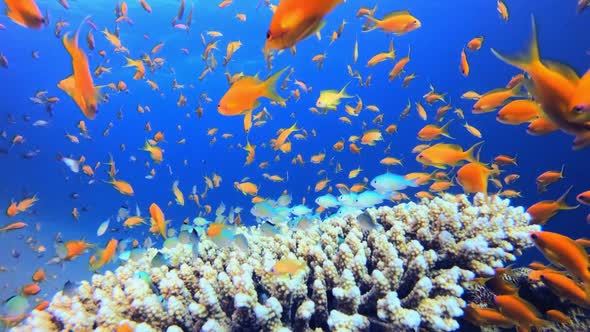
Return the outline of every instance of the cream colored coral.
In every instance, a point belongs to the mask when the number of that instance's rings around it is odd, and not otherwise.
[[[116,327],[115,321],[126,321],[138,331],[161,331],[178,328],[187,331],[263,330],[267,331],[294,330],[361,330],[385,328],[392,330],[455,330],[465,304],[461,297],[468,282],[479,276],[493,275],[493,269],[515,259],[522,249],[532,246],[527,234],[540,228],[529,224],[530,218],[522,208],[511,207],[508,201],[476,194],[472,204],[465,195],[454,196],[445,194],[432,200],[366,209],[380,226],[370,230],[363,229],[357,221],[358,211],[345,216],[334,215],[305,230],[290,229],[286,224],[278,225],[282,232],[275,235],[263,234],[260,227],[237,227],[237,231],[248,239],[249,251],[239,250],[231,246],[222,248],[204,237],[199,244],[199,256],[193,256],[192,245],[179,243],[160,250],[151,247],[142,257],[136,257],[116,269],[115,273],[95,274],[90,282],[82,282],[72,298],[57,292],[45,313],[34,312],[16,331],[30,331],[42,326],[75,330],[91,329],[98,325],[100,330],[111,330]],[[275,263],[287,257],[308,264],[291,275],[278,276],[271,271]],[[170,266],[152,267],[151,262],[158,252],[170,261]],[[151,280],[145,280],[135,276],[137,272],[145,272]]]

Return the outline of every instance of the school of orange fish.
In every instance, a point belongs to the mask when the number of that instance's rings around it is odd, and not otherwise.
[[[275,162],[292,151],[292,141],[310,139],[316,135],[315,129],[307,130],[294,124],[282,130],[268,143],[251,144],[248,133],[272,120],[272,109],[298,101],[302,94],[313,93],[309,83],[291,78],[295,68],[272,69],[274,57],[296,55],[296,44],[308,38],[322,38],[326,32],[325,19],[343,0],[310,1],[282,0],[277,6],[266,0],[258,4],[274,12],[268,29],[263,56],[272,75],[265,79],[243,73],[230,73],[227,67],[242,44],[239,40],[227,42],[223,65],[229,86],[215,108],[223,116],[243,116],[245,144],[237,146],[246,151],[244,166],[255,162],[257,148],[269,148],[277,153]],[[573,149],[581,149],[590,144],[590,71],[581,77],[566,64],[546,61],[539,52],[535,22],[533,17],[531,43],[524,55],[510,56],[491,50],[500,60],[519,69],[520,73],[510,78],[506,86],[483,93],[468,90],[460,98],[474,100],[472,114],[497,112],[497,122],[510,125],[528,124],[528,133],[539,136],[558,130],[574,137]],[[105,27],[101,32],[110,47],[100,50],[96,48],[94,35],[100,30],[90,18],[85,18],[74,32],[63,32],[71,23],[61,20],[55,23],[55,33],[71,58],[71,75],[56,85],[71,98],[86,119],[78,122],[78,134],[66,133],[67,140],[77,144],[89,135],[85,122],[101,116],[100,105],[109,101],[109,94],[126,93],[132,81],[144,82],[159,94],[159,84],[147,77],[161,69],[166,60],[157,54],[165,45],[162,41],[136,58],[117,34],[143,13],[131,11],[125,1],[116,4],[113,32]],[[461,109],[454,109],[455,118],[442,123],[452,107],[446,94],[431,86],[430,91],[413,103],[409,101],[398,118],[403,120],[414,110],[422,120],[431,122],[417,132],[417,139],[425,143],[412,148],[418,162],[434,171],[405,174],[404,178],[428,189],[417,192],[415,197],[432,199],[436,193],[447,191],[456,181],[466,193],[489,193],[488,182],[500,189],[496,194],[508,198],[521,196],[517,190],[503,188],[516,182],[520,176],[514,172],[501,177],[502,168],[517,164],[516,157],[498,155],[490,166],[478,160],[483,141],[467,149],[461,145],[433,142],[450,137],[450,124],[459,120],[471,135],[482,138],[480,130],[468,124]],[[551,264],[532,263],[530,279],[540,280],[561,298],[585,307],[590,306],[590,262],[585,249],[590,243],[587,239],[574,240],[564,235],[548,232],[535,232],[529,236]],[[292,159],[290,167],[304,166],[307,158],[313,164],[329,163],[337,174],[344,170],[334,158],[347,148],[352,154],[361,154],[364,146],[375,146],[397,131],[397,124],[384,125],[384,114],[377,105],[365,105],[360,97],[346,94],[350,82],[340,89],[321,91],[310,111],[319,115],[344,112],[338,120],[350,124],[362,112],[374,112],[373,128],[330,144],[334,159],[325,151],[306,158],[299,153]],[[510,268],[498,269],[495,276],[484,280],[496,293],[496,308],[481,308],[470,304],[464,316],[475,324],[523,328],[542,327],[547,319],[562,322],[570,320],[562,313],[553,309],[542,315],[534,306],[518,296],[518,290],[501,277]],[[421,27],[422,22],[408,11],[397,11],[379,17],[376,7],[359,9],[356,18],[365,20],[363,32],[378,30],[385,36],[410,34]],[[51,24],[48,14],[42,14],[34,0],[4,0],[8,17],[23,28],[40,29]],[[407,69],[411,65],[410,48],[405,57],[398,59],[392,40],[388,51],[373,55],[365,66],[370,68],[391,61],[389,81],[400,80],[405,89],[419,76]],[[96,52],[104,59],[117,52],[125,55],[126,63],[121,70],[129,71],[129,80],[96,85],[94,80],[114,69],[100,65],[92,72],[87,52]],[[164,213],[155,202],[149,206],[150,220],[146,221],[139,215],[125,215],[121,220],[123,227],[148,227],[151,233],[167,238],[170,232]],[[202,81],[209,75],[216,75],[219,65],[216,58],[224,34],[216,30],[200,33],[204,50],[201,56],[206,67],[197,80]],[[571,189],[557,199],[538,202],[527,209],[533,223],[544,225],[561,210],[579,208],[566,204],[566,198]],[[153,163],[146,163],[149,179],[153,178],[165,157],[163,145],[172,150],[162,131],[156,131],[141,149],[148,153]],[[0,233],[16,232],[29,225],[17,220],[19,214],[26,213],[39,199],[36,195],[8,203],[5,214],[12,221],[0,228]],[[198,193],[196,185],[187,199],[195,203],[202,218],[212,212],[213,207],[205,202],[208,191],[221,187],[221,175],[205,176],[204,190]],[[324,176],[307,191],[332,193],[333,188],[343,193],[360,193],[367,190],[368,178],[350,186],[343,183],[332,185],[324,169],[318,176]],[[98,162],[93,166],[83,157],[63,157],[59,159],[74,173],[82,172],[93,184],[97,172],[105,167]],[[71,261],[96,246],[83,240],[69,240],[58,248],[59,261]],[[470,75],[469,57],[483,48],[484,36],[476,36],[460,51],[458,72],[466,77]],[[118,241],[112,238],[106,246],[90,257],[89,266],[94,272],[108,263],[117,255]],[[107,161],[108,184],[123,195],[134,196],[133,186],[118,176],[115,160]],[[172,24],[173,29],[193,33],[193,5],[185,16],[185,0],[181,0]],[[251,196],[253,205],[269,201],[259,194],[259,186],[248,178],[232,183],[236,190]],[[347,73],[362,86],[370,86],[373,73],[363,78],[356,68],[359,58],[358,37],[351,49],[352,57]],[[32,277],[32,283],[23,285],[19,296],[32,297],[39,293],[46,275],[40,267]],[[229,220],[209,224],[206,234],[212,238],[217,237],[228,225],[241,223],[240,211],[236,209]],[[537,177],[538,192],[564,178],[564,168],[545,172]],[[60,97],[48,96],[48,91],[40,91],[30,100],[49,109],[59,106]],[[190,94],[174,78],[172,88],[180,91],[176,104],[179,108],[186,107]],[[389,169],[401,165],[402,161],[392,155],[388,145],[381,163]],[[199,119],[212,99],[202,92],[194,113]],[[175,203],[184,206],[185,197],[176,180],[171,188]],[[502,0],[497,0],[497,9],[501,20],[509,21],[509,9]],[[11,139],[4,130],[3,135],[12,145],[27,144],[24,136],[15,133]],[[330,34],[330,43],[336,42],[344,32],[346,21]],[[289,179],[276,174],[263,173],[263,179],[275,182],[285,182]],[[577,194],[577,201],[583,205],[590,205],[590,190]],[[310,59],[321,69],[326,59],[326,52]],[[218,127],[207,130],[211,145],[217,141]],[[405,194],[396,192],[388,198],[394,202],[409,198]],[[154,10],[146,0],[138,0],[147,15]],[[348,179],[356,179],[363,170],[359,167],[349,171]],[[0,53],[0,66],[9,69],[9,59]],[[589,6],[590,1],[580,0],[578,6],[579,13]],[[219,10],[231,6],[232,0],[225,0],[218,4]],[[150,107],[137,105],[137,113],[150,113]],[[44,310],[49,302],[38,299],[37,310]],[[81,44],[80,35],[86,29],[86,50]],[[235,20],[246,22],[246,14],[236,13]],[[6,323],[23,318],[6,316],[1,319]],[[275,270],[282,270],[290,262],[278,262]],[[259,169],[268,168],[270,161],[260,161]],[[66,0],[59,0],[65,11],[71,7]],[[280,93],[289,87],[293,88],[287,98]],[[81,215],[75,207],[71,214],[77,220]],[[46,126],[47,122],[39,119],[33,126]],[[186,144],[188,138],[178,138],[175,144]],[[226,139],[238,134],[225,132],[221,137]],[[267,107],[259,107],[265,98],[271,101]],[[48,249],[41,245],[33,249],[40,253]],[[17,29],[21,27],[0,25],[0,29]],[[150,121],[145,124],[146,133],[152,131]],[[427,109],[438,105],[435,116]],[[322,213],[328,208],[321,205],[315,212]],[[107,137],[113,122],[102,133]],[[189,57],[190,51],[183,47],[182,52]],[[104,233],[108,223],[98,231]],[[141,245],[135,240],[131,246]]]

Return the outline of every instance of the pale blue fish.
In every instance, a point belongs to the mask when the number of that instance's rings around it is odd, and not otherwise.
[[[372,231],[370,230],[381,228],[382,226],[376,222],[376,221],[367,211],[364,212],[357,216],[357,220],[362,229],[366,231]]]
[[[353,213],[357,211],[358,211],[358,209],[354,207],[350,206],[341,206],[338,210],[336,214],[340,217],[344,217],[345,216]]]
[[[276,214],[275,208],[270,204],[268,202],[264,201],[256,204],[252,207],[250,211],[252,215],[253,215],[257,218],[266,219],[268,219],[272,217]]]
[[[375,191],[382,194],[388,194],[399,191],[403,190],[409,187],[416,187],[418,186],[414,181],[405,179],[403,176],[391,173],[385,173],[374,178],[371,182],[371,186],[375,188]]]
[[[292,201],[292,196],[288,194],[284,194],[286,195],[281,195],[277,200],[277,204],[282,207],[286,207],[290,205]]]
[[[338,200],[342,206],[349,207],[353,207],[358,196],[358,194],[354,193],[350,193],[348,194],[340,194],[342,195],[338,196]]]
[[[241,251],[247,253],[249,253],[249,248],[247,239],[245,235],[243,234],[237,234],[234,239],[234,245]]]
[[[315,203],[322,207],[327,209],[337,207],[341,204],[336,197],[331,194],[325,194],[327,195],[320,196],[316,198]]]
[[[366,208],[375,206],[383,203],[383,201],[387,199],[386,195],[379,193],[375,191],[364,191],[357,196],[353,205],[358,208]]]
[[[291,208],[290,213],[297,216],[301,216],[309,214],[313,211],[312,210],[306,206],[301,204]]]
[[[280,234],[280,230],[274,225],[267,222],[265,222],[259,226],[259,228],[264,236],[268,236],[271,237]]]
[[[307,230],[314,226],[313,225],[314,220],[319,219],[319,215],[307,215],[299,217],[292,222],[292,227],[296,229],[303,230]]]

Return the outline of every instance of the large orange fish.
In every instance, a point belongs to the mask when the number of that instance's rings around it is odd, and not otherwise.
[[[296,0],[281,0],[275,11],[268,31],[266,37],[265,49],[284,49],[289,48],[318,31],[323,26],[322,19],[338,5],[344,1],[342,0],[306,1]]]
[[[587,296],[590,295],[590,261],[584,248],[574,240],[566,236],[551,232],[542,231],[531,233],[530,238],[536,246],[551,263],[557,266],[566,268],[570,274],[582,281],[584,290]]]
[[[84,51],[78,45],[80,27],[78,29],[73,38],[69,38],[67,32],[64,36],[62,40],[65,47],[72,59],[73,75],[59,82],[58,87],[65,91],[75,102],[78,105],[85,116],[90,119],[94,119],[97,112],[99,95],[98,88],[94,84],[88,61]]]
[[[45,20],[40,11],[34,0],[4,0],[8,9],[6,13],[9,18],[19,25],[35,29],[40,29],[45,22]]]
[[[244,127],[247,132],[252,124],[251,112],[260,105],[259,98],[264,97],[271,99],[279,103],[284,103],[285,99],[278,95],[276,89],[276,85],[281,75],[289,67],[286,67],[269,78],[265,81],[261,81],[257,76],[245,76],[233,84],[221,99],[218,105],[218,112],[223,115],[228,116],[233,116],[244,115]]]
[[[573,149],[580,149],[590,144],[590,131],[587,124],[590,119],[590,113],[575,111],[572,102],[575,98],[580,79],[577,73],[571,67],[557,62],[546,66],[547,61],[541,61],[538,45],[536,26],[533,17],[532,24],[532,38],[528,52],[523,56],[514,56],[510,57],[502,55],[492,48],[492,51],[499,59],[528,73],[532,82],[533,88],[531,89],[536,101],[540,104],[544,114],[563,131],[574,136]]]

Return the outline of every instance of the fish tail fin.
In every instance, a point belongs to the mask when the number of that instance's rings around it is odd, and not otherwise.
[[[541,63],[539,50],[538,45],[538,41],[536,25],[534,16],[531,16],[532,22],[532,35],[529,47],[527,53],[514,56],[509,56],[503,55],[498,52],[494,49],[491,49],[492,53],[501,60],[509,64],[519,68],[525,71],[529,71],[529,69],[533,66]]]
[[[91,257],[89,261],[89,268],[91,271],[95,271],[102,267],[102,263],[101,262],[104,250],[102,249],[97,249],[94,255],[92,256]]]
[[[363,32],[369,32],[374,30],[377,29],[382,21],[370,15],[367,15],[366,18],[373,23],[373,25],[364,29],[363,28]]]
[[[340,94],[341,98],[351,98],[354,96],[350,96],[346,94],[346,89],[350,84],[351,83],[350,81],[339,91],[339,96]]]
[[[280,96],[277,91],[277,83],[280,78],[285,71],[289,69],[289,65],[273,75],[265,81],[263,83],[264,92],[264,96],[273,100],[277,102],[285,102],[285,99]]]
[[[69,33],[65,33],[62,38],[62,42],[68,53],[72,56],[72,58],[76,51],[77,47],[77,40],[74,38],[69,38]]]
[[[135,66],[135,60],[132,59],[125,56],[125,58],[127,62],[125,66],[123,67],[131,67]]]
[[[560,210],[571,210],[575,209],[579,207],[579,205],[571,206],[567,205],[567,204],[566,200],[567,196],[573,188],[573,186],[570,186],[562,196],[558,198],[556,202]]]
[[[453,139],[455,139],[448,133],[448,129],[450,125],[453,121],[455,119],[450,119],[446,124],[441,127],[441,135],[448,138]]]
[[[465,159],[469,161],[470,162],[477,162],[478,160],[476,157],[475,152],[478,147],[484,143],[484,141],[483,141],[475,144],[466,151],[465,152]]]
[[[560,178],[564,178],[563,174],[564,174],[565,163],[564,165],[563,163],[560,171]]]

